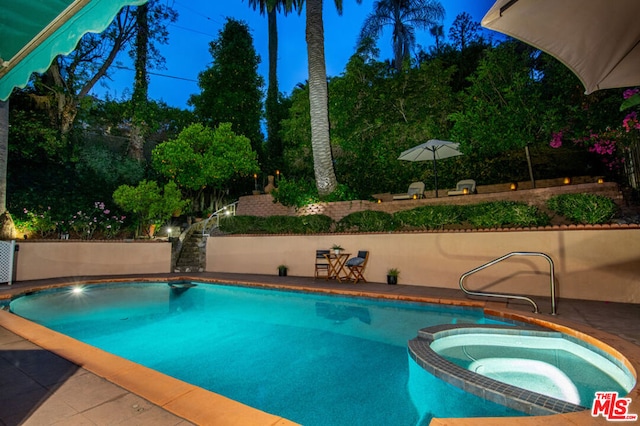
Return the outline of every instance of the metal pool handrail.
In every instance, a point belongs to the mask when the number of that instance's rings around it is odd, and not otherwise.
[[[527,301],[533,305],[534,309],[534,313],[539,313],[538,306],[534,300],[525,296],[505,294],[489,292],[470,291],[464,287],[464,281],[468,276],[487,268],[513,256],[539,256],[545,258],[549,262],[550,268],[550,288],[552,315],[556,315],[556,298],[555,294],[554,263],[549,255],[539,252],[512,252],[507,254],[471,270],[465,273],[460,277],[459,284],[461,290],[468,295],[494,297],[516,299]]]

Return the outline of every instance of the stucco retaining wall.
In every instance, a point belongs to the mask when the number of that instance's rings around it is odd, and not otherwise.
[[[149,273],[167,273],[171,271],[171,244],[164,242],[109,242],[55,241],[51,242],[43,241],[19,241],[15,262],[15,281],[74,276],[125,275]]]
[[[554,260],[558,297],[631,303],[640,303],[640,227],[623,227],[619,229],[577,228],[566,229],[408,233],[386,234],[333,234],[306,236],[229,236],[208,238],[206,270],[212,272],[276,274],[278,264],[287,264],[290,276],[314,276],[315,249],[328,249],[334,244],[341,244],[350,254],[361,250],[370,250],[370,257],[365,276],[370,282],[386,282],[386,270],[397,267],[400,271],[399,283],[433,287],[458,288],[458,280],[463,273],[512,251],[538,251],[548,254]],[[469,277],[467,281],[467,288],[478,290],[549,296],[549,263],[542,257],[512,258]]]
[[[382,202],[360,200],[312,204],[299,209],[288,207],[273,202],[273,197],[269,194],[255,195],[240,197],[237,209],[237,214],[267,217],[275,215],[298,216],[316,214],[324,214],[338,221],[349,214],[365,210],[381,211],[391,213],[428,205],[447,204],[461,205],[503,200],[522,202],[532,205],[542,206],[550,198],[556,195],[571,193],[590,193],[609,197],[622,206],[624,200],[617,184],[613,182],[597,183],[579,183],[568,185],[562,185],[560,180],[550,180],[537,183],[542,186],[531,190],[531,182],[523,182],[518,184],[520,189],[516,191],[508,191],[508,184],[478,187],[478,193],[461,196],[447,196],[447,190],[440,191],[440,197],[436,199],[434,194],[426,192],[426,198],[413,200],[398,200],[392,201],[393,194],[375,194]]]

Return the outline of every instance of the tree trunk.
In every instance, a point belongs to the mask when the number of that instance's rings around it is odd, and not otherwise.
[[[270,11],[268,11],[268,44],[269,67],[267,96],[265,104],[265,109],[267,136],[267,154],[270,167],[280,167],[275,165],[281,163],[280,159],[282,156],[282,147],[279,142],[278,129],[279,129],[278,116],[279,91],[277,77],[277,59],[278,43],[276,9],[275,7]]]
[[[140,162],[144,161],[144,132],[142,126],[138,124],[134,123],[131,126],[129,137],[129,143],[127,153],[128,157],[136,160]]]
[[[328,95],[324,46],[323,19],[322,12],[323,0],[306,0],[306,35],[308,59],[311,136],[316,184],[320,196],[330,195],[337,187],[337,181],[333,165],[329,134]]]
[[[140,162],[144,162],[144,146],[146,130],[145,117],[147,108],[148,96],[148,74],[147,70],[148,56],[149,31],[148,14],[148,3],[138,6],[136,13],[136,25],[137,29],[135,43],[135,73],[132,100],[133,113],[128,152],[129,157]]]

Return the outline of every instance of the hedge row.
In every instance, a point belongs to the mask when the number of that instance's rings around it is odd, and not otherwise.
[[[284,233],[305,234],[340,232],[385,232],[415,230],[435,230],[460,227],[469,228],[510,228],[544,226],[549,224],[551,220],[548,214],[535,207],[521,202],[497,201],[470,205],[444,205],[424,206],[391,214],[378,211],[360,211],[348,215],[336,222],[326,215],[256,217],[258,216],[238,216],[230,217],[221,222],[220,228],[223,232],[233,234],[280,234]],[[617,210],[615,203],[609,198],[591,194],[566,194],[553,197],[547,202],[547,209],[574,224],[593,224],[606,223],[613,218]]]

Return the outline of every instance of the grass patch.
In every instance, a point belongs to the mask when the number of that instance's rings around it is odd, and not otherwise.
[[[439,229],[443,229],[445,225],[459,224],[463,221],[464,215],[464,210],[463,206],[451,205],[437,205],[433,206],[425,206],[398,212],[393,215],[400,228],[408,230],[413,229],[423,229],[428,230]]]
[[[563,216],[574,223],[585,224],[601,224],[609,222],[617,212],[617,206],[610,198],[603,196],[592,194],[562,194],[550,198],[547,202],[547,207],[556,213]]]
[[[336,225],[336,232],[387,232],[397,230],[398,228],[393,216],[389,213],[378,211],[365,210],[363,211],[352,213],[342,218]]]

